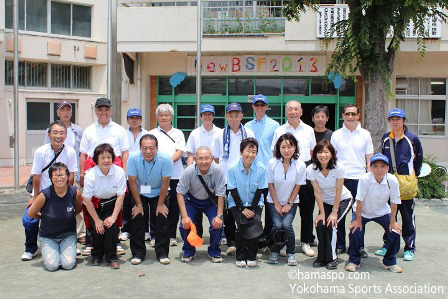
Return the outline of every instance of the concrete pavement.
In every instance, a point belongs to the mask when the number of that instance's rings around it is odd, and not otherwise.
[[[98,267],[91,267],[89,257],[78,257],[78,266],[72,271],[60,270],[52,273],[44,270],[41,255],[29,262],[23,262],[19,259],[23,252],[24,235],[21,220],[28,194],[23,191],[16,193],[3,190],[0,194],[1,261],[0,266],[0,298],[74,298],[78,297],[117,298],[208,298],[212,297],[227,298],[252,298],[256,297],[271,298],[292,298],[303,297],[346,298],[354,295],[358,298],[448,298],[448,274],[445,263],[447,259],[448,236],[445,225],[448,221],[448,209],[443,201],[433,201],[419,202],[416,209],[417,227],[417,249],[415,262],[403,262],[403,249],[398,256],[398,263],[404,270],[400,275],[381,269],[381,259],[375,256],[374,252],[381,244],[382,228],[374,223],[368,223],[365,242],[369,255],[368,259],[363,259],[361,267],[354,276],[343,270],[347,257],[346,253],[340,256],[339,268],[334,271],[312,268],[314,258],[306,257],[297,246],[297,257],[300,264],[296,267],[287,267],[285,258],[281,258],[279,265],[271,265],[267,263],[268,255],[259,255],[259,266],[254,269],[241,269],[234,266],[235,256],[225,257],[223,264],[212,264],[207,258],[206,245],[199,249],[196,259],[190,264],[180,263],[181,245],[170,248],[171,265],[164,266],[155,261],[154,249],[148,246],[147,259],[137,267],[130,264],[130,249],[120,258],[121,270],[111,270],[105,265]],[[295,222],[295,231],[300,232],[298,214]],[[125,241],[123,246],[128,249],[129,241]],[[297,245],[300,239],[296,233]]]

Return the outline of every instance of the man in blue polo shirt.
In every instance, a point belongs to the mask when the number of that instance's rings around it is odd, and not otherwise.
[[[155,250],[157,258],[161,264],[170,264],[168,256],[169,250],[169,245],[167,195],[171,177],[173,173],[173,163],[171,157],[164,153],[158,151],[158,142],[156,137],[151,134],[146,134],[140,138],[140,152],[133,154],[129,157],[127,171],[131,191],[135,205],[132,209],[132,213],[130,243],[131,252],[133,257],[131,263],[135,265],[140,264],[145,257],[146,253],[146,249],[144,239],[146,228],[148,222],[144,215],[150,215],[150,221],[155,233]]]

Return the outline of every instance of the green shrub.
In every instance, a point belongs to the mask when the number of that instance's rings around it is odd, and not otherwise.
[[[448,180],[447,169],[446,167],[437,165],[434,157],[430,155],[424,158],[423,162],[428,164],[431,168],[431,172],[428,176],[419,178],[418,183],[418,189],[419,187],[418,196],[420,198],[426,198],[430,199],[433,198],[438,198],[438,199],[446,197],[445,187],[444,182]]]

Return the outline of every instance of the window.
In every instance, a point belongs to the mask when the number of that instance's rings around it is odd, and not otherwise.
[[[67,35],[71,34],[70,30],[71,16],[70,18],[71,12],[71,4],[67,3],[51,2],[51,33],[56,34]]]
[[[262,94],[268,96],[279,96],[281,93],[281,78],[256,78],[256,94]]]
[[[330,82],[325,83],[323,78],[317,77],[313,77],[311,80],[311,95],[318,95],[316,96],[323,95],[336,95],[337,91],[334,87],[334,85]]]
[[[47,0],[35,0],[29,1],[26,2],[26,30],[28,31],[47,32]]]
[[[13,0],[5,0],[5,28],[8,29],[13,29]],[[25,18],[25,0],[20,0],[18,1],[19,21],[19,30],[24,30]]]
[[[309,80],[307,79],[289,78],[285,78],[284,81],[284,91],[283,91],[285,95],[293,95],[308,96],[309,94]]]
[[[47,64],[45,63],[37,63],[27,62],[26,65],[26,86],[31,87],[46,87],[47,85]]]
[[[71,82],[70,75],[70,65],[62,65],[52,64],[51,69],[51,87],[58,88],[70,88],[70,80]]]
[[[202,94],[211,94],[222,95],[226,95],[226,77],[214,78],[203,77],[201,81],[201,88]]]
[[[5,85],[9,85],[12,86],[14,82],[13,81],[13,61],[10,61],[6,60],[5,63]],[[25,86],[25,62],[19,62],[18,72],[18,76],[19,86]]]
[[[172,95],[172,87],[170,83],[170,78],[168,77],[159,77],[159,81],[158,94],[161,95]]]
[[[50,122],[50,102],[27,102],[27,130],[46,130]]]
[[[447,103],[446,78],[400,78],[398,81],[395,98],[397,107],[404,109],[406,113],[407,119],[406,124],[410,131],[422,136],[445,136],[446,132],[446,113]]]
[[[91,73],[91,67],[79,66],[74,66],[72,67],[73,73],[73,83],[72,88],[77,89],[91,89],[91,81],[90,77]]]
[[[243,95],[245,96],[254,94],[254,79],[252,78],[229,78],[229,95]]]
[[[87,37],[91,37],[91,7],[87,6],[75,5],[73,5],[72,28],[72,35],[75,36]]]

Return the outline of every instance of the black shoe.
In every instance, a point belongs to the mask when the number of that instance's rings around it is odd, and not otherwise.
[[[328,270],[332,270],[337,269],[338,265],[338,263],[337,259],[336,259],[332,261],[328,263],[327,263],[326,267]]]
[[[344,249],[338,248],[336,251],[336,252],[338,256],[342,254],[346,253],[346,249]]]
[[[313,262],[313,267],[315,268],[319,268],[325,266],[325,264],[321,262],[317,259]]]
[[[364,248],[360,248],[360,253],[362,258],[367,258],[368,257],[368,253],[366,252]]]

